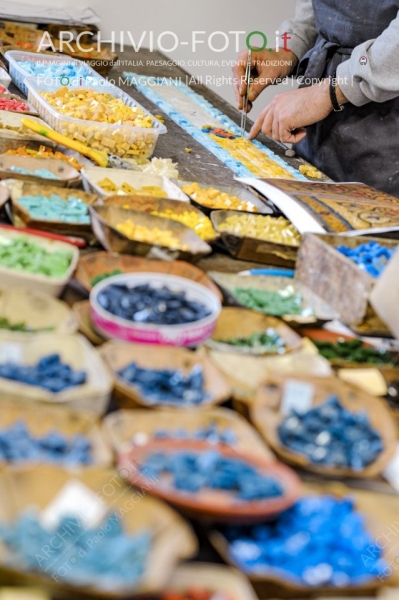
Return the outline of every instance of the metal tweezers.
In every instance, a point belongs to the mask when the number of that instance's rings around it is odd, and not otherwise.
[[[244,137],[246,131],[246,127],[248,106],[248,97],[250,80],[252,60],[252,52],[249,48],[248,54],[245,74],[246,92],[244,96],[242,112],[241,113],[241,136]]]

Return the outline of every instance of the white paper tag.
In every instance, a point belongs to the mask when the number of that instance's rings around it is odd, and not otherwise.
[[[284,384],[282,401],[280,411],[281,409],[282,414],[287,415],[294,410],[300,413],[306,413],[312,406],[314,391],[314,387],[312,384],[301,381],[290,379]]]
[[[14,343],[4,343],[0,351],[0,362],[11,362],[15,363],[20,364],[22,363],[23,353],[23,349],[22,345]]]
[[[40,520],[43,526],[47,528],[55,528],[58,524],[61,518],[66,516],[72,517],[76,516],[85,528],[94,528],[101,524],[107,512],[107,507],[96,495],[93,491],[78,480],[73,479],[68,481],[42,512]]]
[[[394,456],[384,471],[383,474],[384,477],[393,488],[399,493],[399,445],[398,443],[396,452]]]

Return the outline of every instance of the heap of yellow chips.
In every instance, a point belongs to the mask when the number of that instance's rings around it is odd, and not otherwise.
[[[242,237],[248,237],[271,242],[295,246],[300,246],[301,237],[299,233],[288,220],[282,217],[276,218],[269,216],[244,214],[242,215],[234,215],[230,216],[222,223],[218,227],[219,231],[224,231]]]
[[[159,198],[166,198],[167,196],[166,192],[158,186],[144,186],[138,190],[124,181],[121,186],[119,186],[109,178],[107,177],[102,180],[97,183],[104,191],[111,192],[122,195],[126,194],[130,195],[149,196]]]
[[[300,165],[299,169],[300,173],[304,175],[310,179],[315,179],[320,180],[323,178],[323,174],[314,166],[306,164],[307,165]]]
[[[272,159],[268,157],[265,153],[244,137],[235,138],[233,139],[223,138],[210,133],[210,138],[220,146],[229,152],[233,158],[241,163],[252,173],[257,177],[270,178],[276,178],[295,179],[289,171],[285,169]]]
[[[137,106],[130,107],[124,104],[123,100],[108,93],[100,92],[90,89],[85,89],[79,88],[75,89],[64,86],[53,92],[41,92],[41,96],[58,112],[73,118],[90,121],[113,124],[121,124],[135,127],[146,128],[152,128],[154,119],[141,108]]]
[[[182,187],[183,191],[201,205],[210,209],[240,210],[250,212],[259,212],[255,205],[248,201],[244,201],[235,196],[230,195],[217,189],[212,187],[208,188],[202,188],[196,183],[186,185]]]
[[[213,227],[210,218],[193,211],[185,211],[182,213],[176,213],[170,209],[166,209],[161,212],[153,211],[151,214],[162,217],[172,219],[181,223],[193,230],[202,240],[210,240],[217,236],[217,234]]]
[[[178,237],[174,235],[171,230],[164,230],[157,227],[150,228],[143,225],[136,224],[130,219],[116,225],[116,229],[121,233],[130,239],[135,241],[159,245],[175,250],[183,250],[188,251],[189,247],[186,245],[181,243]]]

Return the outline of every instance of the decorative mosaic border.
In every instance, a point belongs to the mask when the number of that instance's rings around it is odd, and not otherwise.
[[[234,159],[227,150],[221,147],[205,133],[187,120],[187,118],[156,92],[154,85],[174,85],[188,98],[207,112],[209,116],[218,120],[222,126],[240,136],[241,132],[238,125],[208,101],[185,84],[174,79],[148,77],[125,71],[124,76],[132,85],[157,106],[192,137],[211,152],[238,176],[243,177],[256,177],[242,163]],[[254,139],[253,144],[269,158],[274,161],[288,172],[297,180],[307,181],[309,180],[296,169],[287,164],[284,160],[258,141]]]

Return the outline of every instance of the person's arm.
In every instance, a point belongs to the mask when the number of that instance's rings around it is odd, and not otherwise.
[[[288,48],[293,52],[299,60],[305,55],[308,50],[312,48],[317,36],[317,31],[313,7],[312,0],[297,0],[295,15],[293,19],[287,20],[280,25],[279,32],[282,37],[286,32],[291,38],[287,44]],[[284,39],[282,38],[281,46],[283,47]]]
[[[374,40],[370,40],[358,46],[354,49],[350,59],[341,64],[337,69],[338,86],[348,101],[357,106],[361,106],[372,101],[381,103],[399,97],[399,11],[398,16],[382,34]]]

